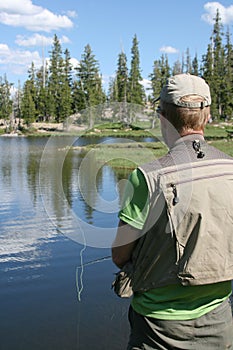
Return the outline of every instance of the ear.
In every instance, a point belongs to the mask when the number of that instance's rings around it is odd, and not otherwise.
[[[205,125],[208,123],[211,118],[211,114],[209,114],[205,121]]]

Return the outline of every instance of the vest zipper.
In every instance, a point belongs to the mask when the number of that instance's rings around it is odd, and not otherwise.
[[[211,178],[222,177],[228,175],[233,175],[233,172],[223,172],[225,173],[217,174],[213,175],[199,176],[195,178],[183,180],[178,181],[175,183],[171,183],[167,185],[167,187],[171,187],[174,195],[173,202],[173,206],[174,206],[179,203],[179,199],[177,189],[177,185],[181,185],[186,183],[193,182],[200,180],[211,179]],[[172,173],[171,171],[170,173]]]
[[[172,182],[170,186],[172,187],[172,191],[174,195],[173,202],[173,206],[175,206],[178,202],[179,204],[179,199],[178,197],[176,184],[173,183]]]
[[[186,170],[194,168],[197,169],[195,168],[200,168],[208,166],[209,168],[209,166],[224,165],[229,163],[223,162],[215,162],[217,163],[203,164],[196,164],[193,166],[192,167],[188,166],[184,166],[180,168],[179,168],[178,172],[179,171]],[[168,171],[164,171],[164,172],[159,174],[159,176],[161,176],[174,173],[177,172],[177,170],[170,170]],[[232,164],[233,166],[233,161]]]

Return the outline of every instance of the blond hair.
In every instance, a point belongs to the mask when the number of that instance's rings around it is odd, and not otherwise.
[[[203,131],[210,114],[210,107],[208,106],[203,108],[199,108],[181,107],[171,104],[165,102],[161,100],[160,105],[162,115],[171,123],[180,134],[190,131]],[[181,102],[201,102],[205,100],[202,97],[195,95],[189,95],[181,98]]]

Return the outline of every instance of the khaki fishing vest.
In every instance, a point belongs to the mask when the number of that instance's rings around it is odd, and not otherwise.
[[[153,163],[140,168],[146,179],[150,196],[150,210],[143,231],[143,235],[140,239],[133,254],[134,270],[132,281],[133,290],[142,292],[154,288],[176,283],[184,285],[198,285],[214,283],[233,279],[233,159],[213,159],[185,164],[174,165],[161,169],[154,169]]]

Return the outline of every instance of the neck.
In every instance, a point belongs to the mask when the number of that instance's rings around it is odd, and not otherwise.
[[[183,137],[189,135],[195,134],[199,134],[203,136],[204,136],[204,131],[202,130],[186,130],[182,132],[180,132],[180,136]]]
[[[184,139],[189,136],[194,135],[198,135],[202,137],[204,140],[204,132],[202,131],[197,131],[193,130],[191,131],[180,133],[176,135],[178,137],[172,137],[168,138],[168,139],[166,143],[170,150],[173,147],[177,141],[182,140],[183,137]],[[175,136],[174,134],[173,136]]]

